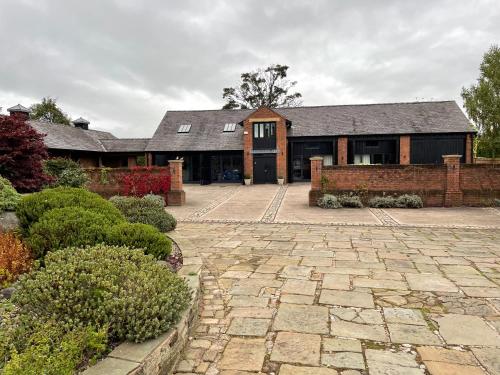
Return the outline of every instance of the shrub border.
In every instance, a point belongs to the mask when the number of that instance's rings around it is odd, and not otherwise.
[[[197,321],[201,296],[200,282],[202,265],[201,258],[197,257],[184,258],[184,263],[178,274],[185,278],[193,294],[190,304],[181,317],[180,321],[171,329],[157,338],[140,343],[125,342],[116,347],[108,356],[83,372],[82,375],[106,375],[112,373],[118,375],[156,375],[172,373],[179,360],[191,333]]]

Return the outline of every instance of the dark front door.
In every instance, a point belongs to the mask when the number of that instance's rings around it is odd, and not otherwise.
[[[276,154],[267,154],[265,155],[254,155],[254,169],[253,167],[254,178],[253,179],[255,184],[272,183],[277,183],[276,168]]]

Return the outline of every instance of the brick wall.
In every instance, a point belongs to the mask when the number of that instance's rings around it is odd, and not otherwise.
[[[407,165],[410,164],[410,146],[411,142],[410,140],[410,136],[406,136],[402,135],[404,136],[400,136],[399,143],[400,156],[399,157],[399,164],[403,165]]]
[[[261,107],[251,114],[244,122],[244,174],[249,175],[253,177],[253,156],[252,152],[253,148],[253,131],[252,127],[254,122],[276,122],[276,145],[278,150],[276,164],[277,177],[282,175],[287,182],[287,135],[286,120],[277,113],[266,107]]]
[[[309,196],[309,205],[316,205],[317,200],[323,193],[330,193],[337,194],[351,192],[358,192],[365,201],[376,195],[413,193],[421,196],[426,206],[456,206],[460,205],[477,206],[491,205],[495,198],[500,198],[500,165],[476,165],[472,164],[464,165],[459,163],[459,156],[453,155],[444,157],[445,165],[351,165],[323,166],[316,160],[311,160],[311,167],[320,168],[319,172],[312,174],[311,189]]]

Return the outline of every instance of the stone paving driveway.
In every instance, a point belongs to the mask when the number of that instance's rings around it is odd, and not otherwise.
[[[168,207],[170,211],[181,221],[200,222],[237,222],[254,223],[258,222],[275,223],[306,223],[340,225],[404,226],[443,226],[500,228],[500,210],[493,208],[426,208],[417,210],[399,209],[373,209],[369,208],[328,210],[308,206],[308,193],[311,185],[307,183],[296,183],[284,186],[272,185],[260,185],[244,186],[236,184],[230,185],[185,185],[187,205],[179,207]]]
[[[177,369],[177,373],[236,375],[260,373],[286,375],[357,375],[361,374],[380,375],[458,375],[500,374],[500,231],[488,229],[462,229],[243,223],[185,223],[180,224],[173,236],[187,255],[201,255],[204,264],[203,281],[204,295],[199,324]],[[195,269],[201,265],[187,266]]]

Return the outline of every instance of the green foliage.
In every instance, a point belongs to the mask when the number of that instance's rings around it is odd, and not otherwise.
[[[12,185],[9,180],[0,176],[0,213],[7,211],[14,211],[18,203],[21,198],[21,196],[15,189]]]
[[[319,207],[329,209],[334,209],[341,208],[342,206],[337,197],[333,195],[329,194],[325,194],[324,196],[319,199],[317,203]]]
[[[147,194],[142,198],[145,199],[150,200],[157,203],[159,206],[164,207],[165,207],[165,199],[161,195],[151,194]]]
[[[44,161],[44,171],[47,175],[52,176],[54,180],[51,186],[82,187],[88,182],[88,178],[84,171],[78,163],[68,158],[53,158]]]
[[[363,206],[362,202],[359,196],[352,194],[344,194],[337,197],[339,202],[340,203],[342,207],[353,208],[362,208]]]
[[[478,156],[489,157],[496,157],[500,155],[500,49],[498,45],[492,45],[488,52],[484,54],[482,62],[480,66],[480,76],[477,81],[477,84],[473,85],[468,88],[463,88],[461,93],[466,111],[479,130],[478,149]]]
[[[19,219],[21,228],[24,235],[27,235],[30,226],[38,221],[45,212],[54,208],[73,207],[82,207],[106,216],[111,222],[117,223],[125,220],[120,211],[110,202],[96,194],[84,189],[79,188],[57,187],[59,188],[46,189],[40,192],[23,197],[16,208],[16,214]]]
[[[271,65],[265,69],[261,69],[251,72],[241,74],[241,82],[239,86],[230,88],[223,88],[223,98],[226,102],[222,109],[239,109],[258,108],[262,106],[266,106],[272,108],[291,106],[300,106],[302,95],[297,92],[290,94],[289,91],[298,83],[295,81],[290,81],[286,79],[289,66],[276,64],[278,65]]]
[[[71,121],[69,117],[58,107],[55,99],[48,97],[42,98],[41,103],[38,103],[31,106],[30,119],[35,120],[57,124],[70,125]]]
[[[171,253],[172,245],[171,240],[157,230],[157,229],[150,225],[138,223],[123,223],[114,226],[108,229],[106,241],[105,242],[111,245],[126,246],[130,248],[141,249],[147,254],[151,255],[158,259],[164,259]]]
[[[26,241],[27,245],[31,248],[34,257],[37,259],[43,258],[48,251],[74,246],[81,246],[94,245],[98,243],[105,242],[108,231],[113,222],[106,216],[81,207],[65,207],[63,208],[58,208],[47,211],[37,222],[30,227]]]
[[[105,329],[96,330],[91,327],[79,327],[67,332],[55,321],[42,324],[38,324],[36,328],[26,340],[25,349],[19,353],[15,350],[11,353],[11,357],[3,370],[3,375],[36,375],[40,374],[49,375],[73,374],[86,363],[94,363],[107,349],[107,334]]]
[[[376,208],[392,208],[396,207],[396,200],[394,197],[390,196],[377,196],[369,200],[369,207]]]
[[[58,322],[63,329],[68,329],[90,325],[100,327],[109,324],[109,336],[115,340],[127,340],[139,342],[156,337],[167,330],[179,320],[181,312],[186,308],[190,298],[189,289],[184,280],[156,262],[153,257],[144,255],[142,251],[119,247],[100,245],[84,249],[71,248],[49,253],[45,259],[45,267],[22,277],[11,301],[19,308],[20,315],[28,318],[47,319],[51,318]]]
[[[146,165],[146,157],[142,155],[140,155],[136,157],[136,162],[137,166],[141,166],[145,167]]]
[[[396,198],[396,207],[403,208],[422,208],[423,206],[423,202],[421,198],[417,195],[411,194],[405,194]]]
[[[121,211],[128,221],[135,223],[140,223],[152,225],[162,232],[167,232],[175,229],[177,223],[175,218],[170,214],[166,212],[163,206],[164,202],[162,197],[154,195],[146,195],[144,198],[116,196],[111,198],[110,201]]]

